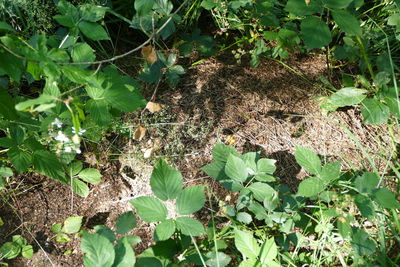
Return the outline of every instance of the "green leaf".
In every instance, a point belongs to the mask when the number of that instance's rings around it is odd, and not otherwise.
[[[119,216],[116,222],[117,233],[120,234],[125,234],[132,230],[136,225],[136,219],[132,211],[128,211]]]
[[[138,236],[132,235],[128,235],[126,236],[125,236],[121,239],[126,239],[131,246],[133,246],[140,243],[141,242],[141,238]]]
[[[25,135],[24,129],[21,127],[16,125],[12,125],[9,130],[10,132],[10,136],[12,140],[13,140],[16,145],[20,145],[23,143]]]
[[[96,231],[97,235],[98,234],[105,237],[112,243],[115,241],[116,241],[116,237],[113,231],[109,228],[103,225],[97,225],[92,228]]]
[[[0,31],[8,31],[13,32],[15,31],[10,25],[3,21],[0,21]]]
[[[199,210],[203,207],[205,202],[205,198],[204,187],[202,186],[192,186],[185,188],[179,195],[176,202],[177,212],[181,215],[188,215],[198,211]]]
[[[118,243],[115,247],[115,259],[114,263],[111,267],[134,267],[135,265],[136,259],[135,254],[128,240],[123,238]]]
[[[79,7],[79,11],[81,15],[81,19],[92,22],[95,22],[100,20],[105,17],[105,12],[106,12],[108,8],[105,7],[92,4],[84,4],[80,6]]]
[[[78,161],[80,160],[76,161],[75,161],[71,163],[68,167],[68,175],[72,176],[76,175],[82,170],[83,166],[83,165],[82,161]]]
[[[332,13],[334,19],[337,24],[338,24],[342,31],[349,35],[356,35],[361,36],[362,32],[360,25],[357,19],[347,11],[343,10],[334,10]]]
[[[400,207],[400,204],[396,199],[393,193],[389,189],[385,188],[380,188],[375,190],[374,191],[372,195],[373,195],[373,199],[380,205],[384,208],[391,209],[396,209]]]
[[[152,9],[154,5],[155,1],[153,0],[136,0],[134,3],[134,7],[137,12],[138,12],[139,16],[142,16],[150,12],[151,12]]]
[[[178,217],[176,220],[176,226],[179,231],[183,234],[189,236],[199,236],[205,233],[203,225],[197,220],[189,217]]]
[[[90,118],[92,118],[96,124],[101,126],[108,125],[112,120],[112,116],[109,111],[108,108],[107,102],[104,100],[96,100],[90,99],[86,104],[86,110],[91,114]]]
[[[352,106],[353,106],[362,102],[366,96],[368,92],[367,90],[355,88],[353,87],[347,87],[339,90],[329,97],[328,102],[331,105],[337,108],[339,107]]]
[[[369,220],[372,220],[376,215],[374,206],[370,198],[364,195],[359,194],[354,197],[355,204],[360,211],[361,215]]]
[[[234,154],[229,154],[227,162],[225,166],[225,172],[227,176],[233,180],[241,182],[245,182],[248,177],[248,173],[247,168],[243,160],[238,157],[233,155]]]
[[[135,208],[143,221],[148,222],[157,222],[165,220],[167,216],[168,212],[164,204],[159,200],[153,197],[143,196],[142,196],[129,201]]]
[[[261,172],[265,173],[272,174],[276,171],[276,165],[275,167],[276,160],[272,159],[263,158],[257,161],[257,172]]]
[[[307,197],[311,197],[315,196],[320,193],[324,190],[326,186],[323,180],[318,177],[313,177],[303,180],[299,185],[299,186],[297,195]]]
[[[300,16],[311,15],[318,12],[322,10],[321,6],[319,5],[318,1],[312,0],[307,5],[305,0],[289,0],[286,5],[284,9],[288,12],[289,12],[297,16]]]
[[[2,114],[2,116],[7,119],[14,120],[17,118],[17,117],[14,105],[15,105],[14,100],[9,94],[6,89],[0,86],[0,98],[2,102],[2,103],[0,106],[0,118]]]
[[[53,225],[50,230],[54,233],[56,233],[56,234],[61,232],[62,228],[62,223],[57,223]]]
[[[72,234],[77,233],[80,229],[82,225],[82,221],[83,217],[81,216],[72,216],[74,217],[69,217],[64,221],[64,225],[62,229],[63,232],[67,234]]]
[[[251,258],[251,259],[244,260],[240,263],[239,267],[262,267],[259,261],[255,258]]]
[[[235,236],[235,245],[238,250],[242,253],[244,259],[246,258],[255,259],[257,258],[260,252],[260,248],[255,238],[254,239],[252,233],[243,231],[236,229],[234,230]]]
[[[309,16],[302,20],[300,27],[304,42],[309,51],[315,48],[321,48],[328,45],[332,40],[331,33],[328,26],[322,21],[318,17]]]
[[[142,95],[130,85],[128,84],[113,83],[112,86],[106,89],[103,96],[106,102],[115,108],[125,112],[132,112],[141,107],[145,107],[145,101]]]
[[[95,60],[96,58],[94,51],[87,43],[79,43],[75,44],[72,50],[71,55],[73,62],[91,62]]]
[[[271,262],[276,258],[278,253],[278,249],[275,243],[275,242],[274,238],[271,238],[266,241],[266,243],[265,241],[261,247],[260,257],[260,261],[264,264],[268,265]]]
[[[270,198],[277,193],[272,187],[265,183],[260,182],[256,182],[247,187],[253,194],[255,199],[261,202],[266,198]]]
[[[24,111],[24,110],[33,106],[42,104],[46,104],[50,103],[55,100],[55,97],[50,95],[43,94],[38,97],[39,98],[27,100],[16,104],[15,109],[19,111]]]
[[[31,259],[33,256],[34,251],[32,245],[27,245],[23,247],[22,246],[22,250],[21,253],[23,257],[27,259]]]
[[[7,259],[11,259],[15,258],[19,255],[21,251],[21,247],[17,244],[13,242],[5,242],[0,248],[0,253],[1,257]]]
[[[372,124],[379,124],[383,123],[387,121],[390,115],[390,111],[389,107],[382,103],[378,100],[374,98],[368,98],[363,101],[362,104],[361,112],[364,118],[364,122]]]
[[[222,143],[217,143],[214,147],[212,151],[213,160],[216,161],[218,161],[227,162],[229,155],[239,156],[239,154],[235,148],[231,146],[226,145]]]
[[[110,267],[114,264],[115,254],[114,248],[108,239],[98,234],[91,234],[85,231],[83,234],[81,241],[81,249],[84,254],[83,260],[85,267],[96,267],[100,266],[105,267]]]
[[[225,162],[219,161],[215,161],[202,167],[201,170],[203,171],[209,176],[217,180],[227,179],[228,178],[225,173]]]
[[[243,224],[248,224],[252,222],[252,218],[251,215],[245,212],[240,212],[236,214],[236,219],[240,222],[245,223]]]
[[[364,172],[363,174],[355,179],[355,186],[360,193],[372,193],[372,192],[376,187],[378,185],[379,181],[380,178],[378,174],[373,172]]]
[[[182,176],[180,172],[174,168],[168,165],[164,159],[160,159],[156,164],[151,175],[150,182],[151,188],[153,192],[156,196],[162,200],[175,199],[179,195],[182,190],[183,180]]]
[[[75,22],[76,23],[72,17],[66,15],[62,15],[58,14],[54,16],[53,17],[60,25],[71,28],[75,26]]]
[[[13,172],[11,168],[5,167],[0,167],[0,177],[8,177],[13,176]]]
[[[85,36],[94,41],[106,40],[110,39],[107,33],[103,27],[99,24],[94,22],[82,21],[78,24],[78,26],[80,30]]]
[[[364,231],[360,229],[356,229],[356,231],[353,235],[352,237],[351,244],[353,248],[358,255],[373,255],[376,249],[376,245],[374,241],[370,239],[370,238],[369,234]]]
[[[63,166],[56,156],[48,151],[40,150],[39,151],[35,151],[33,157],[33,164],[36,171],[40,173],[48,176],[61,182],[65,184],[67,184],[68,180],[67,180],[63,171]]]
[[[209,259],[205,262],[207,266],[212,267],[223,267],[228,266],[231,260],[231,259],[229,256],[222,252],[211,251],[207,253],[206,256]]]
[[[322,169],[319,175],[319,177],[326,183],[324,184],[328,184],[336,180],[340,177],[340,172],[341,162],[339,161],[335,162],[326,164]]]
[[[353,0],[324,0],[325,4],[330,8],[335,9],[343,9],[350,5],[351,2],[353,2]]]
[[[7,154],[11,162],[14,166],[18,172],[22,172],[26,171],[31,164],[32,160],[32,156],[29,153],[22,150],[17,147],[12,147],[8,150]]]
[[[72,180],[72,188],[73,192],[82,197],[86,198],[89,194],[89,188],[87,185],[87,184],[76,178],[75,178],[73,179]]]
[[[78,176],[79,178],[86,182],[93,184],[97,184],[101,182],[101,178],[102,176],[100,172],[96,169],[92,168],[88,168],[83,170],[78,174]]]
[[[23,237],[20,235],[13,235],[12,237],[12,241],[17,244],[21,247],[26,246],[27,244],[27,240]]]
[[[71,241],[71,240],[67,234],[63,233],[58,233],[55,238],[56,242],[62,243],[66,243],[70,241]]]
[[[167,219],[156,226],[154,233],[154,241],[158,242],[160,241],[164,241],[168,239],[174,234],[175,230],[175,222],[171,219]]]
[[[295,154],[295,158],[298,164],[300,165],[310,173],[313,174],[317,175],[320,173],[321,169],[321,161],[317,154],[313,151],[303,147],[302,147],[297,146],[296,149]]]

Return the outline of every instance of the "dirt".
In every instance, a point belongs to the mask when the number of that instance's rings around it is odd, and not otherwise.
[[[127,210],[133,210],[127,201],[135,196],[152,194],[148,185],[153,163],[160,157],[164,157],[181,171],[187,184],[209,184],[217,198],[225,199],[227,193],[203,173],[199,168],[211,161],[211,151],[216,142],[229,143],[242,152],[251,151],[261,151],[264,157],[277,159],[277,176],[294,190],[299,181],[307,175],[295,161],[293,154],[296,146],[305,146],[317,152],[325,160],[336,159],[344,161],[344,168],[354,165],[360,168],[371,169],[370,163],[366,161],[359,147],[346,132],[348,128],[371,155],[372,159],[380,170],[385,171],[385,165],[381,159],[388,153],[389,137],[383,133],[388,132],[385,128],[362,124],[359,109],[346,109],[327,115],[321,113],[316,96],[326,94],[318,85],[319,76],[326,74],[325,58],[319,56],[296,58],[286,63],[304,76],[299,76],[281,64],[271,61],[264,61],[257,69],[231,62],[231,57],[222,55],[189,68],[180,85],[174,91],[164,86],[159,88],[156,101],[165,105],[163,116],[146,114],[148,131],[146,136],[141,142],[124,137],[117,133],[104,139],[98,150],[86,154],[86,161],[99,169],[103,175],[102,183],[92,187],[89,197],[85,199],[71,194],[70,188],[37,174],[29,174],[17,177],[18,184],[13,185],[15,190],[9,191],[0,204],[0,216],[5,223],[0,229],[0,243],[9,240],[12,234],[23,234],[38,252],[29,260],[19,258],[10,262],[10,266],[82,266],[78,237],[65,244],[55,242],[50,228],[53,224],[64,221],[67,217],[77,215],[84,216],[84,229],[99,224],[104,224],[113,228],[116,217]],[[140,222],[134,233],[142,237],[143,243],[136,248],[139,253],[151,243],[151,227]],[[140,113],[127,115],[126,123],[133,132]],[[148,148],[155,148],[150,159],[144,159],[143,154]],[[151,95],[154,88],[149,87],[144,95]],[[71,250],[73,255],[62,255],[66,250]],[[208,216],[206,212],[198,215],[204,219]],[[151,118],[156,121],[151,126]]]

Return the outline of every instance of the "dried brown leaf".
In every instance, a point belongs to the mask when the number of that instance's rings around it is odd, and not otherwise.
[[[134,135],[134,139],[140,141],[143,139],[146,133],[146,128],[141,125],[139,125],[135,131]]]
[[[157,57],[156,50],[150,45],[142,48],[141,52],[143,56],[146,60],[148,62],[151,64],[152,64],[157,61]]]
[[[162,105],[158,103],[154,102],[151,102],[151,101],[147,103],[146,108],[152,113],[158,112],[161,111],[162,107]]]

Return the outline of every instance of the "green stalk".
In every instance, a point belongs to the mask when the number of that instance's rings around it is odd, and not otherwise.
[[[372,66],[370,63],[367,52],[366,51],[363,43],[360,37],[358,36],[356,36],[356,39],[359,45],[359,47],[363,60],[364,58],[365,63],[367,66],[369,72],[372,79],[374,79],[375,76],[373,71]]]

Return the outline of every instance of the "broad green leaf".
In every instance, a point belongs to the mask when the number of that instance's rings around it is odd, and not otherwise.
[[[106,238],[98,234],[91,234],[85,231],[83,234],[81,241],[81,249],[84,254],[83,260],[85,267],[96,267],[100,266],[105,267],[110,267],[114,264],[115,254],[114,248],[110,241]]]
[[[372,124],[379,124],[383,123],[387,121],[390,115],[390,111],[389,107],[382,103],[378,100],[374,98],[368,98],[363,101],[362,104],[361,112],[364,118],[364,122]]]
[[[70,241],[71,241],[71,240],[67,234],[63,233],[58,233],[55,238],[56,241],[60,243],[66,243]]]
[[[395,98],[390,97],[386,97],[385,100],[386,103],[389,108],[391,113],[397,118],[400,119],[400,101]]]
[[[135,245],[140,243],[141,242],[141,238],[138,236],[132,235],[129,235],[125,236],[121,239],[126,239],[130,245],[134,246]]]
[[[242,253],[244,259],[248,258],[251,259],[255,259],[259,256],[260,252],[260,248],[256,240],[253,236],[251,232],[247,232],[236,229],[234,230],[235,234],[235,245],[238,250]]]
[[[55,100],[54,96],[43,94],[38,97],[39,98],[27,100],[16,104],[15,109],[19,111],[22,111],[30,107],[37,105],[43,104],[47,104]]]
[[[106,12],[108,8],[105,7],[92,4],[84,4],[78,7],[81,15],[81,19],[92,22],[95,22],[100,20],[105,17],[105,12]]]
[[[213,160],[216,161],[218,161],[227,162],[229,155],[239,156],[239,154],[235,148],[231,146],[226,145],[222,143],[217,143],[214,147],[212,151]]]
[[[272,187],[265,183],[260,182],[256,182],[247,187],[253,194],[255,199],[261,202],[266,198],[270,198],[275,194],[277,193]]]
[[[355,204],[360,211],[361,215],[369,220],[372,220],[376,215],[374,206],[370,198],[364,195],[359,194],[354,197]]]
[[[13,32],[15,31],[10,25],[3,21],[0,21],[0,31],[8,31]]]
[[[356,35],[361,36],[362,32],[360,25],[357,19],[347,11],[343,10],[336,10],[332,12],[333,17],[336,23],[338,24],[342,31],[349,35]]]
[[[255,258],[251,258],[251,259],[244,260],[240,263],[239,267],[262,267],[261,263]]]
[[[86,182],[93,184],[97,184],[101,182],[101,173],[96,169],[92,168],[88,168],[83,170],[78,174],[78,176],[79,178]]]
[[[236,219],[240,222],[245,223],[243,224],[248,224],[252,222],[252,218],[251,215],[245,212],[240,212],[236,214]]]
[[[67,185],[68,181],[66,178],[63,170],[63,166],[57,157],[53,154],[47,151],[41,150],[37,151],[35,151],[33,157],[33,164],[36,171],[59,181]]]
[[[223,267],[228,266],[231,261],[231,259],[228,255],[224,254],[226,253],[220,252],[211,251],[207,253],[206,256],[209,259],[205,262],[207,266],[212,267]]]
[[[202,186],[192,186],[185,188],[178,196],[176,204],[178,214],[183,215],[188,215],[198,211],[199,210],[203,207],[205,202],[205,198],[204,187]]]
[[[199,236],[205,233],[203,225],[197,220],[189,217],[178,217],[175,222],[176,222],[176,228],[183,234],[189,236]]]
[[[0,147],[9,148],[15,145],[14,141],[11,138],[3,137],[1,138],[0,139]]]
[[[0,52],[0,72],[7,74],[14,80],[18,82],[19,82],[22,74],[25,68],[22,59],[20,59],[9,53],[3,50],[1,51]],[[0,37],[4,44],[4,38],[6,37]]]
[[[98,234],[105,237],[112,243],[115,241],[116,241],[116,237],[113,231],[109,228],[103,225],[97,225],[92,228],[96,231],[97,235]]]
[[[12,169],[7,167],[0,167],[0,177],[9,177],[13,175]]]
[[[353,2],[353,0],[323,0],[323,1],[329,8],[336,9],[343,9],[350,5],[351,2]]]
[[[376,249],[376,245],[374,241],[370,238],[369,234],[365,232],[366,231],[360,229],[356,229],[356,231],[353,235],[351,240],[351,244],[355,252],[359,255],[371,255],[374,253]]]
[[[389,189],[385,188],[378,188],[380,189],[376,189],[373,193],[373,199],[380,205],[384,208],[391,209],[396,209],[400,208],[400,204],[396,199],[393,193]]]
[[[260,261],[264,264],[268,265],[271,262],[276,258],[278,253],[278,249],[275,243],[275,241],[273,237],[264,242],[263,245],[261,247],[260,257]]]
[[[101,126],[108,125],[112,120],[112,116],[109,111],[107,103],[105,100],[96,100],[90,99],[86,104],[86,109],[90,114],[90,118],[92,118],[96,124]]]
[[[111,266],[116,267],[134,267],[135,265],[136,259],[135,254],[130,243],[129,243],[127,239],[122,238],[115,247],[115,260],[113,265]]]
[[[95,60],[96,58],[94,51],[87,43],[79,43],[75,44],[72,50],[71,55],[73,62],[91,62]]]
[[[313,151],[308,149],[307,148],[298,146],[296,149],[295,154],[295,158],[298,164],[308,171],[309,173],[314,174],[316,175],[320,173],[321,169],[321,161],[317,154]]]
[[[60,25],[71,28],[75,26],[75,22],[76,23],[72,17],[66,15],[62,15],[58,14],[54,16],[53,15],[53,19],[55,19]]]
[[[245,163],[248,169],[251,174],[256,172],[257,170],[257,162],[259,161],[260,157],[259,153],[255,152],[249,152],[240,156],[240,157]]]
[[[276,171],[276,165],[275,167],[276,160],[272,159],[262,158],[257,163],[257,172],[261,172],[265,173],[272,174]]]
[[[209,176],[217,180],[228,179],[228,178],[225,173],[225,162],[219,161],[215,161],[202,167],[201,170],[203,171]]]
[[[62,223],[57,223],[53,225],[50,229],[53,233],[57,233],[56,234],[61,232],[62,228]]]
[[[324,190],[326,186],[323,180],[318,177],[313,177],[303,180],[299,185],[299,186],[297,195],[307,197],[311,197],[315,196],[320,193]]]
[[[254,202],[251,202],[248,208],[249,210],[255,214],[256,219],[261,220],[267,219],[268,215],[265,208],[260,204],[258,202],[252,201]]]
[[[326,164],[322,169],[319,175],[320,178],[327,184],[328,184],[336,180],[340,177],[340,172],[341,162],[339,161],[335,162]]]
[[[154,194],[162,200],[174,199],[179,195],[182,190],[183,180],[182,176],[180,172],[174,168],[168,165],[164,159],[160,159],[156,164],[151,175],[150,182],[151,188]]]
[[[300,16],[311,15],[321,11],[322,9],[320,5],[319,6],[319,1],[313,0],[311,1],[307,4],[305,0],[289,0],[286,5],[284,9],[289,12],[297,16]]]
[[[329,97],[328,103],[333,106],[339,108],[337,107],[353,106],[358,104],[362,102],[366,96],[368,92],[367,90],[355,88],[353,87],[347,87],[339,90]]]
[[[14,120],[17,118],[15,107],[14,104],[15,106],[14,100],[7,91],[6,89],[1,86],[0,87],[0,98],[2,102],[2,103],[0,106],[0,117],[2,116],[7,119]]]
[[[27,245],[23,247],[22,246],[21,254],[24,258],[29,259],[31,259],[33,256],[34,251],[32,245]]]
[[[26,171],[31,164],[32,160],[32,156],[29,153],[22,150],[17,147],[12,147],[8,150],[7,154],[11,162],[14,166],[18,172],[22,172]]]
[[[72,176],[76,175],[82,170],[83,166],[83,165],[82,161],[78,161],[80,160],[76,161],[75,161],[71,163],[68,167],[68,175]]]
[[[116,109],[126,112],[132,112],[141,107],[145,107],[145,101],[142,95],[136,90],[128,84],[123,85],[116,83],[109,88],[105,90],[103,96],[106,102]]]
[[[159,200],[153,197],[143,196],[142,196],[129,201],[135,208],[143,221],[148,222],[157,222],[165,220],[167,216],[168,212],[164,204]]]
[[[17,244],[13,242],[7,242],[3,244],[0,247],[0,257],[7,259],[11,259],[15,258],[19,255],[21,251],[21,247]]]
[[[17,244],[21,247],[26,246],[27,244],[27,240],[23,237],[20,235],[13,235],[12,237],[12,241]]]
[[[154,5],[155,1],[153,0],[136,0],[134,3],[134,7],[137,12],[138,12],[139,16],[142,16],[150,12],[151,12],[152,9]]]
[[[78,26],[80,30],[85,36],[94,41],[106,40],[110,39],[107,33],[101,25],[95,22],[81,21],[78,25]]]
[[[25,133],[23,128],[17,125],[12,125],[9,129],[11,139],[13,140],[16,145],[21,145],[23,142],[25,137]]]
[[[375,189],[379,182],[379,178],[380,179],[378,174],[373,172],[364,172],[363,174],[355,179],[355,186],[360,193],[373,193],[371,192]]]
[[[234,154],[230,154],[228,157],[227,162],[225,166],[225,172],[227,176],[233,180],[241,182],[245,182],[248,177],[248,173],[247,168],[243,160],[238,157],[233,155]]]
[[[159,241],[163,241],[169,239],[175,232],[175,222],[171,219],[167,219],[156,226],[154,233],[154,241],[158,242]]]
[[[136,225],[136,219],[132,211],[128,211],[119,216],[116,222],[116,230],[118,234],[125,234],[132,230]]]
[[[72,234],[77,233],[80,229],[82,225],[82,221],[83,217],[81,216],[72,216],[74,217],[69,217],[64,221],[64,225],[62,229],[63,232],[67,234]]]
[[[87,184],[76,178],[73,178],[72,181],[72,188],[73,192],[82,197],[86,198],[89,194],[89,188],[87,185]]]
[[[302,20],[300,27],[303,39],[309,51],[315,48],[321,48],[325,46],[329,45],[332,39],[331,33],[329,28],[323,21],[316,17],[309,16]]]

